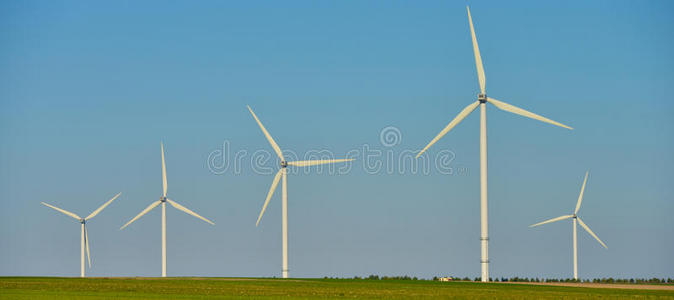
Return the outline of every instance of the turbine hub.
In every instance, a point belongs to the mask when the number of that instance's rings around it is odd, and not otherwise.
[[[165,197],[160,197],[160,201],[162,202],[166,202],[167,198]]]
[[[87,223],[86,222],[86,220],[82,218],[81,220],[80,218],[80,223],[83,224]]]
[[[283,160],[280,162],[280,164],[282,168],[286,168],[288,165],[287,161]]]
[[[574,213],[573,218],[576,219],[577,217],[576,213],[575,215]]]
[[[487,95],[485,94],[480,93],[479,95],[478,93],[478,99],[480,103],[486,103],[487,101]]]

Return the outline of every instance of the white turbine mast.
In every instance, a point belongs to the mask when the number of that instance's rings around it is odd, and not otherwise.
[[[481,233],[480,237],[481,245],[481,280],[485,282],[489,281],[488,229],[487,170],[487,138],[486,115],[486,104],[490,103],[502,110],[519,115],[565,128],[572,129],[568,126],[509,104],[487,96],[485,87],[486,79],[482,61],[469,8],[467,7],[468,16],[477,71],[480,92],[478,95],[477,100],[466,107],[436,136],[417,154],[417,158],[451,130],[479,106],[480,110],[480,197]]]
[[[167,263],[166,250],[166,204],[167,202],[175,208],[204,221],[212,225],[216,225],[213,222],[201,216],[178,203],[168,198],[167,197],[167,186],[166,167],[165,160],[163,143],[161,143],[162,173],[162,181],[163,193],[159,200],[152,203],[132,219],[121,227],[120,231],[147,213],[160,204],[162,205],[162,277],[166,277],[166,267]]]
[[[583,199],[584,191],[589,173],[587,170],[585,176],[577,203],[573,214],[569,215],[565,215],[537,223],[529,226],[529,227],[533,227],[566,219],[573,218],[573,265],[574,279],[578,279],[577,252],[577,227],[576,223],[578,223],[593,237],[605,248],[607,249],[607,246],[599,238],[577,215],[581,205]]]
[[[250,107],[251,106],[247,106],[248,109],[281,161],[279,170],[274,177],[272,184],[256,223],[257,227],[275,190],[281,178],[282,178],[282,278],[288,278],[288,228],[287,199],[287,166],[291,166],[302,167],[351,161],[354,159],[311,160],[305,161],[286,161],[279,146],[274,140]]]
[[[76,214],[57,207],[43,202],[40,203],[51,208],[77,220],[81,223],[81,271],[80,276],[85,278],[85,248],[88,262],[89,268],[91,268],[91,261],[89,243],[88,234],[86,225],[87,221],[93,218],[112,202],[121,195],[121,191],[86,217],[82,218]]]

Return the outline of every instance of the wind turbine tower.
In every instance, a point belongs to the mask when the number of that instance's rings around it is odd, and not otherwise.
[[[418,153],[417,158],[446,134],[479,106],[480,110],[480,206],[481,232],[480,236],[481,250],[481,280],[485,282],[489,281],[488,226],[488,207],[487,184],[487,133],[486,104],[490,103],[502,110],[558,126],[569,129],[573,129],[568,126],[506,103],[487,96],[486,91],[486,81],[484,69],[469,8],[467,6],[468,17],[470,28],[475,59],[480,90],[476,101],[470,104],[466,107],[434,138]]]
[[[573,265],[574,279],[578,280],[577,247],[577,222],[593,237],[605,248],[607,249],[607,246],[598,237],[580,218],[577,214],[580,208],[583,198],[587,180],[589,174],[589,170],[585,175],[585,176],[577,203],[573,214],[569,215],[565,215],[547,220],[542,222],[531,225],[528,227],[534,227],[545,224],[567,219],[572,218],[573,220]]]
[[[121,193],[119,193],[106,202],[88,216],[84,218],[79,217],[78,215],[73,213],[49,204],[42,202],[40,203],[73,218],[77,220],[81,225],[81,260],[80,258],[81,266],[81,273],[80,277],[85,277],[85,248],[86,250],[86,255],[90,269],[91,267],[91,261],[87,228],[86,226],[87,222],[98,214],[106,207],[121,195]]]
[[[287,167],[290,166],[302,167],[351,161],[354,159],[311,160],[305,161],[286,161],[279,146],[278,146],[261,122],[249,106],[248,109],[272,147],[280,159],[280,168],[274,178],[270,189],[256,223],[256,227],[258,225],[275,190],[276,189],[280,179],[282,178],[282,277],[287,279],[289,275],[288,264],[288,220],[287,197]]]
[[[170,204],[175,208],[204,221],[212,225],[216,225],[213,222],[201,216],[178,203],[168,198],[167,197],[167,185],[166,168],[163,143],[161,143],[162,173],[162,182],[163,192],[161,197],[156,201],[151,204],[132,219],[121,227],[120,230],[125,228],[132,223],[159,205],[162,204],[162,277],[166,277],[167,270],[166,239],[166,203]]]

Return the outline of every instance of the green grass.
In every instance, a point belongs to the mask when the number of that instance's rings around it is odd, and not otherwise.
[[[332,298],[377,299],[449,298],[454,299],[667,299],[674,299],[674,291],[654,290],[618,289],[565,287],[494,283],[414,281],[406,280],[295,279],[213,278],[170,278],[166,279],[146,278],[86,278],[0,277],[0,299],[198,299],[231,299],[235,298],[258,299],[290,298],[301,299]]]

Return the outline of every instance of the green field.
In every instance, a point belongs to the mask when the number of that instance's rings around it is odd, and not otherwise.
[[[234,298],[259,299],[280,298],[287,297],[299,299],[332,298],[377,299],[444,298],[463,299],[674,299],[674,290],[648,290],[542,286],[516,284],[463,282],[444,282],[399,280],[304,279],[203,278],[170,278],[166,279],[146,278],[86,278],[5,277],[0,279],[0,299],[198,299],[230,299]]]

